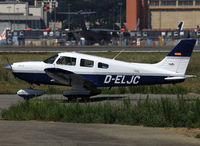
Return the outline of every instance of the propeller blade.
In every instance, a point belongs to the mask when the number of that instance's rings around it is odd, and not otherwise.
[[[10,63],[8,58],[6,58],[6,59],[8,63],[9,64],[3,67],[6,69],[12,70],[12,65]]]

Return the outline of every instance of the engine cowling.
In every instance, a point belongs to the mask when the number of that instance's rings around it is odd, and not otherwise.
[[[22,89],[17,92],[17,95],[25,99],[28,99],[40,96],[44,94],[44,91],[43,90],[39,90],[27,88],[23,89]]]

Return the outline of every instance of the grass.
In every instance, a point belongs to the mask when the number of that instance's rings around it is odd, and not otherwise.
[[[196,138],[200,138],[200,133],[195,136]]]
[[[7,59],[5,58],[9,58],[9,62],[13,63],[14,62],[28,61],[32,60],[37,61],[43,60],[55,54],[53,53],[0,53],[0,83],[1,81],[0,88],[0,94],[11,93],[15,93],[20,89],[29,87],[29,85],[25,82],[20,80],[13,77],[12,73],[3,69],[3,66],[8,64]],[[178,94],[195,93],[200,94],[200,79],[198,78],[190,78],[192,79],[188,79],[183,83],[175,85],[165,85],[147,86],[125,87],[117,87],[113,88],[109,91],[108,88],[100,88],[102,89],[104,94],[109,94],[114,93],[118,94],[131,93],[146,93],[161,94],[159,93],[168,94]],[[124,52],[116,59],[130,62],[149,63],[154,63],[158,62],[163,59],[166,55],[168,53],[148,53]],[[199,60],[200,56],[200,53],[194,53],[191,59],[187,72],[187,74],[191,74],[195,75],[200,76],[200,67],[199,69],[200,64]],[[36,86],[36,88],[42,89],[46,91],[49,94],[63,93],[61,92],[70,88],[59,86],[50,86],[42,85],[40,86]],[[115,52],[104,52],[100,53],[88,53],[88,54],[112,58],[118,53]]]
[[[77,123],[95,123],[116,124],[137,125],[141,125],[153,127],[177,127],[200,128],[200,98],[189,102],[179,95],[177,99],[167,98],[156,99],[152,100],[147,97],[145,100],[139,100],[137,104],[131,103],[130,99],[124,99],[123,104],[112,104],[108,102],[104,103],[95,104],[89,103],[76,103],[62,104],[56,101],[50,100],[43,100],[33,99],[29,101],[25,101],[15,105],[13,105],[7,110],[3,110],[1,115],[3,120],[28,120],[51,121],[55,121]]]
[[[136,86],[122,87],[118,87],[112,88],[112,90],[107,89],[109,88],[102,88],[103,94],[126,94],[124,93],[135,94],[139,93],[146,94],[186,94],[188,93],[188,89],[186,87],[178,85],[150,85],[152,86],[147,85],[145,86]]]

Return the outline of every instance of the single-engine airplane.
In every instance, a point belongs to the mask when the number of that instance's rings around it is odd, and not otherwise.
[[[72,52],[59,53],[43,61],[31,62],[21,62],[10,64],[4,67],[4,68],[12,70],[14,76],[27,82],[31,84],[46,84],[55,85],[72,86],[72,90],[63,92],[63,95],[70,99],[76,97],[89,97],[95,95],[100,94],[100,90],[97,89],[97,87],[129,86],[143,85],[162,84],[176,83],[183,82],[186,78],[193,77],[192,75],[185,75],[186,70],[194,47],[196,42],[196,39],[188,39],[184,40],[181,40],[178,44],[163,60],[158,63],[153,64],[133,63],[89,55]],[[44,91],[32,89],[31,87],[27,89],[22,89],[18,91],[18,95],[24,98],[32,98],[44,94]]]

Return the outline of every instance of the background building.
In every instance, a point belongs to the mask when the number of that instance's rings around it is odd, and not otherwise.
[[[60,29],[60,25],[62,27],[61,25],[63,25],[59,22],[57,22],[56,13],[56,8],[58,7],[58,3],[57,0],[35,0],[34,2],[34,6],[37,7],[42,7],[44,11],[44,13],[45,11],[47,15],[47,19],[45,19],[45,25],[49,27],[54,30],[56,29]],[[51,21],[51,22],[48,21],[52,20]]]
[[[45,28],[46,26],[44,22],[45,22],[47,18],[45,13],[43,9],[43,7],[31,6],[26,2],[12,1],[6,1],[4,2],[0,2],[0,32],[2,32],[5,28],[9,28],[12,30],[23,30],[29,27],[37,29]]]
[[[145,0],[127,0],[126,3],[127,7],[126,14],[127,26],[126,26],[128,30],[137,30],[143,28],[147,28],[147,10],[148,12],[147,7],[148,9],[147,1]]]
[[[149,8],[151,20],[150,24],[152,29],[169,29],[176,28],[177,24],[181,21],[184,21],[184,28],[198,28],[196,27],[200,25],[200,18],[199,20],[200,14],[200,0],[149,0]]]
[[[127,0],[127,29],[130,30],[135,30],[138,24],[141,29],[175,29],[180,21],[184,21],[185,25],[184,26],[185,29],[192,29],[196,28],[200,26],[200,0]],[[139,20],[140,22],[137,21]]]
[[[58,4],[57,0],[35,0],[34,3],[35,6],[49,7],[51,13],[55,8],[59,7],[58,6]]]

